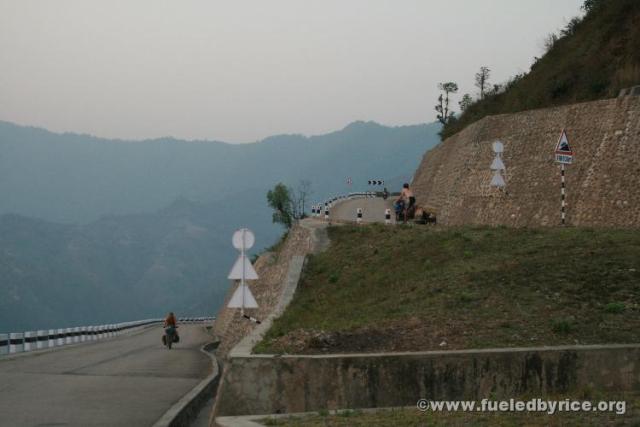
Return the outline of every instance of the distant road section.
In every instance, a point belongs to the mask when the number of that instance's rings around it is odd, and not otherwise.
[[[112,339],[8,359],[0,359],[0,426],[151,426],[175,403],[211,372],[211,359],[200,351],[200,346],[212,340],[201,325],[180,325],[179,329],[181,341],[170,351],[161,344],[162,327],[156,326]]]
[[[385,209],[391,209],[391,222],[395,224],[395,216],[393,210],[393,198],[389,197],[386,201],[379,197],[374,198],[363,198],[346,200],[338,203],[331,209],[330,214],[331,219],[342,221],[356,221],[356,213],[358,208],[363,208],[363,222],[377,222],[384,223],[385,219]]]

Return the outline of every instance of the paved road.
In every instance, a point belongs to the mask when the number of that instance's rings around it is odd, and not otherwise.
[[[98,342],[5,360],[0,357],[0,426],[149,426],[159,419],[169,408],[211,372],[211,359],[198,349],[211,339],[202,325],[181,325],[179,329],[181,340],[171,351],[161,345],[162,330],[159,326]]]
[[[331,219],[345,221],[355,221],[357,208],[363,208],[363,222],[380,222],[384,223],[385,219],[385,209],[391,209],[391,221],[395,224],[395,216],[393,212],[393,199],[389,197],[386,201],[381,198],[366,198],[346,200],[335,205],[330,212]]]

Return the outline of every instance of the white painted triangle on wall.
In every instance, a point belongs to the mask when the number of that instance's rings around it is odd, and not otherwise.
[[[243,277],[243,257],[244,259],[244,280],[255,280],[259,278],[249,259],[244,255],[240,255],[231,270],[228,276],[228,279],[235,280],[241,280]]]
[[[504,164],[500,157],[495,157],[491,165],[490,169],[493,170],[504,170],[506,169]]]
[[[257,302],[250,291],[249,287],[245,284],[240,284],[237,288],[227,306],[229,308],[258,308]],[[244,304],[242,303],[244,298]],[[243,288],[244,290],[244,296],[243,293]]]
[[[499,187],[501,188],[506,186],[506,184],[501,174],[500,175],[500,171],[496,171],[491,181],[491,186]]]

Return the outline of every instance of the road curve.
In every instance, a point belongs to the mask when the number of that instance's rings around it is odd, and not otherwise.
[[[395,224],[395,216],[393,210],[393,200],[390,196],[386,201],[379,197],[374,198],[364,198],[350,199],[338,202],[330,211],[330,218],[339,221],[356,221],[356,212],[357,208],[363,208],[363,222],[371,223],[372,222],[379,222],[384,223],[385,219],[385,209],[391,209],[391,222]]]
[[[151,327],[112,339],[18,357],[11,359],[0,359],[0,426],[151,426],[176,402],[210,373],[212,368],[210,358],[199,350],[201,346],[212,340],[202,325],[181,325],[179,329],[181,340],[171,351],[163,347],[161,341],[162,328],[158,326]]]

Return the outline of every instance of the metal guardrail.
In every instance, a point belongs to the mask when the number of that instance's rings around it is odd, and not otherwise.
[[[0,356],[50,348],[61,347],[65,345],[95,341],[101,339],[114,337],[130,330],[153,324],[162,323],[165,319],[147,319],[114,324],[41,330],[35,331],[4,333],[0,333]],[[184,317],[177,320],[183,323],[195,323],[211,321],[216,317]]]
[[[327,220],[329,217],[331,208],[338,202],[348,200],[363,198],[371,198],[382,197],[383,193],[381,192],[354,192],[346,194],[336,196],[328,199],[325,202],[313,205],[312,206],[312,217],[320,217],[324,216]]]

